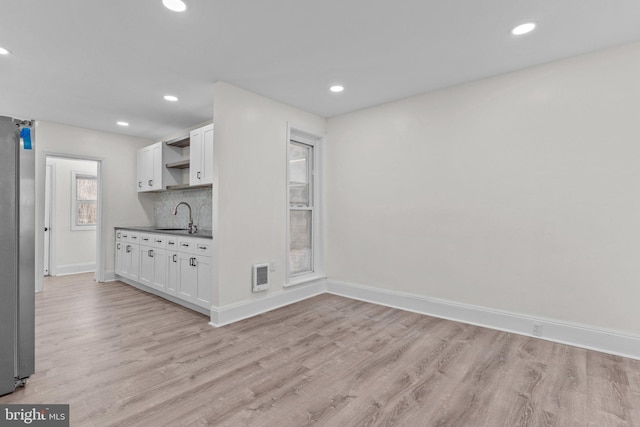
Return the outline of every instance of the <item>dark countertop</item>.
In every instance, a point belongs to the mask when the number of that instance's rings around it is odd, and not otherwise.
[[[117,229],[122,229],[143,232],[163,234],[183,236],[190,237],[205,238],[212,239],[212,230],[208,229],[198,229],[197,234],[189,234],[187,229],[183,229],[177,230],[173,229],[169,230],[163,229],[161,228],[171,228],[169,227],[143,226],[119,226],[113,228]]]

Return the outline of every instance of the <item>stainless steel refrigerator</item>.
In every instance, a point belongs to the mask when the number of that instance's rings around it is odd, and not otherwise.
[[[25,384],[27,379],[34,371],[34,358],[35,328],[34,323],[35,280],[35,136],[31,122],[0,116],[0,396],[12,392],[17,387]]]

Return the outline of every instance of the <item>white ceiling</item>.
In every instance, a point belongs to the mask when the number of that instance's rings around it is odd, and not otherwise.
[[[0,45],[12,51],[12,55],[0,57],[0,114],[31,118],[156,139],[212,118],[212,84],[220,80],[326,117],[436,89],[629,42],[640,40],[640,0],[357,0],[187,0],[187,12],[173,13],[162,6],[161,0],[2,0],[0,7]],[[529,35],[516,37],[509,34],[513,25],[535,20],[539,27]],[[328,92],[331,83],[341,83],[347,88],[340,95]],[[180,97],[178,103],[168,103],[161,98],[168,93]],[[129,129],[115,126],[117,120],[129,121]]]

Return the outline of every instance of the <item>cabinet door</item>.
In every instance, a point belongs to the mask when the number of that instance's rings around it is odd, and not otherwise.
[[[142,246],[140,249],[140,259],[139,282],[147,286],[152,287],[154,279],[154,266],[153,249],[150,247]]]
[[[168,261],[167,256],[167,251],[163,249],[153,249],[153,280],[151,286],[156,289],[160,290],[164,292],[166,290],[167,276]]]
[[[139,252],[140,252],[139,245],[135,244],[130,244],[126,246],[129,248],[129,252],[126,255],[127,262],[130,268],[126,276],[135,281],[139,281],[139,266],[140,261]]]
[[[203,134],[203,127],[190,131],[190,159],[189,182],[190,185],[197,185],[201,184],[202,176],[202,156]]]
[[[142,185],[144,191],[150,191],[153,183],[153,151],[152,146],[148,146],[143,149],[143,161],[142,159],[143,165],[142,169],[143,171],[143,181]]]
[[[213,184],[213,148],[214,140],[213,142],[214,129],[213,124],[204,127],[202,132],[201,169],[201,184]]]
[[[157,190],[162,188],[162,142],[150,145],[138,150],[137,165],[137,190],[138,192]]]
[[[195,261],[197,272],[197,281],[196,298],[195,303],[201,307],[209,309],[211,308],[211,304],[213,289],[212,283],[213,277],[213,272],[212,257],[196,256]]]
[[[157,190],[162,189],[162,176],[163,166],[162,149],[162,142],[151,145],[150,162],[150,173],[149,190]]]
[[[179,275],[179,265],[178,254],[175,252],[168,252],[167,261],[168,265],[167,272],[166,293],[176,297],[178,289],[180,276]]]
[[[115,274],[118,275],[123,275],[122,270],[122,264],[125,244],[119,241],[116,242],[115,253]]]
[[[131,257],[130,255],[131,245],[123,242],[121,245],[122,254],[121,252],[121,263],[120,265],[121,275],[125,277],[129,277],[131,273]]]
[[[177,293],[177,297],[193,303],[196,301],[197,289],[197,265],[195,262],[195,258],[193,255],[182,253],[178,253],[179,275],[179,279]]]
[[[144,158],[144,148],[137,150],[137,179],[136,188],[138,192],[145,191],[143,184],[147,181],[145,181]]]

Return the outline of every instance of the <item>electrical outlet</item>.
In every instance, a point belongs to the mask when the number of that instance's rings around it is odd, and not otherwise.
[[[271,261],[269,264],[270,268],[270,271],[276,271],[276,263],[275,261]]]
[[[533,335],[536,336],[541,337],[543,333],[543,325],[540,323],[534,323],[533,326]]]

